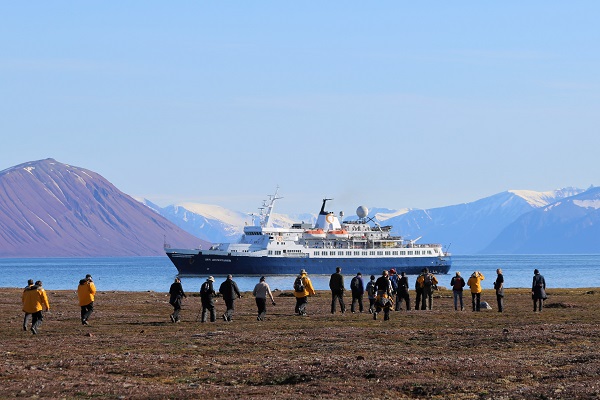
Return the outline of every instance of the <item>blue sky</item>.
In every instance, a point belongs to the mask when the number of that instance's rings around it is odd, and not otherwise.
[[[0,5],[0,170],[28,161],[50,158],[98,172],[124,192],[165,205],[184,201],[217,204],[240,211],[254,211],[266,194],[280,186],[279,212],[317,212],[323,197],[335,198],[331,210],[353,212],[358,205],[393,208],[429,208],[473,201],[509,189],[550,190],[570,186],[585,188],[597,184],[600,114],[600,3],[595,1],[421,2],[192,2],[194,1],[60,2],[5,2]]]

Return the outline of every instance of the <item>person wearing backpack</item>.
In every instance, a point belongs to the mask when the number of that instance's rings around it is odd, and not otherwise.
[[[369,302],[369,312],[371,315],[374,311],[374,306],[376,298],[376,288],[375,283],[376,285],[375,276],[373,275],[370,276],[370,281],[368,282],[366,286],[366,290]]]
[[[463,289],[466,284],[459,271],[456,271],[455,276],[451,280],[450,284],[452,288],[453,292],[453,298],[455,311],[459,310],[458,309],[458,304],[460,301],[460,310],[464,312],[463,295]]]
[[[234,309],[234,304],[235,300],[241,298],[241,294],[235,281],[234,282],[230,273],[224,282],[220,285],[219,292],[223,297],[223,299],[226,305],[226,311],[223,315],[223,320],[227,322],[231,322],[233,317]]]
[[[373,314],[373,319],[376,320],[379,313],[383,310],[384,312],[384,321],[389,320],[389,316],[390,310],[393,306],[392,293],[392,289],[388,271],[384,270],[381,277],[378,278],[375,284],[377,292],[376,300],[375,304],[376,308],[375,312]]]
[[[401,274],[398,280],[398,289],[395,310],[397,311],[401,311],[401,304],[403,300],[406,307],[406,311],[410,311],[409,282],[405,272],[401,272]]]
[[[302,269],[299,274],[294,283],[294,295],[296,298],[295,315],[306,316],[306,308],[308,301],[308,296],[313,295],[317,295],[308,276],[306,270]]]
[[[423,291],[421,298],[421,310],[432,309],[432,296],[434,288],[438,282],[437,278],[426,268],[424,268],[423,273],[418,279],[420,282]]]
[[[210,322],[216,322],[216,315],[214,303],[213,298],[216,294],[213,287],[214,278],[210,275],[202,285],[200,291],[200,295],[202,307],[201,320],[202,323],[206,322],[207,318],[207,314],[211,313],[210,314]]]
[[[174,310],[170,317],[171,322],[176,323],[180,322],[180,318],[179,316],[181,309],[182,299],[187,297],[183,290],[180,278],[176,277],[174,281],[171,285],[169,290],[170,298],[169,302],[173,307]]]
[[[415,282],[415,291],[416,295],[415,304],[415,310],[419,310],[421,305],[421,300],[423,292],[422,281],[422,277],[424,274],[425,268],[423,268],[421,272],[418,276]]]
[[[396,309],[398,306],[398,283],[399,277],[394,268],[393,268],[389,270],[389,278],[392,289],[392,298],[395,298],[396,304]]]
[[[352,294],[351,313],[355,313],[356,308],[355,306],[357,302],[359,307],[359,312],[363,313],[363,297],[365,290],[363,284],[362,275],[359,271],[356,276],[351,280],[350,286]]]
[[[481,281],[485,279],[483,274],[478,271],[474,271],[467,283],[471,289],[472,301],[472,311],[480,312],[480,301],[482,289],[481,285]]]

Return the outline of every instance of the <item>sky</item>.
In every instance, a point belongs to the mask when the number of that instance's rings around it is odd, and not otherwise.
[[[146,0],[102,2],[3,2],[0,7],[0,170],[25,162],[48,158],[97,172],[130,196],[148,199],[160,205],[188,202],[211,204],[250,213],[279,185],[279,213],[318,212],[323,198],[332,198],[331,211],[352,212],[360,205],[393,209],[432,208],[469,202],[511,189],[546,191],[570,186],[584,188],[599,184],[600,112],[600,1],[413,2],[391,1],[215,2],[163,2]]]

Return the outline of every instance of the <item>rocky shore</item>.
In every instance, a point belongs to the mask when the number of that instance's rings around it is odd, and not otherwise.
[[[522,289],[506,289],[505,313],[496,313],[494,292],[485,290],[482,298],[495,309],[470,312],[470,295],[465,293],[469,311],[454,312],[450,290],[436,291],[433,311],[392,312],[390,321],[373,320],[368,313],[330,314],[330,293],[321,292],[309,301],[307,318],[293,315],[295,301],[289,292],[275,292],[277,306],[268,306],[267,321],[257,322],[254,299],[249,292],[237,301],[234,322],[198,323],[199,298],[189,292],[183,306],[181,323],[171,323],[168,316],[172,310],[166,292],[99,292],[89,326],[81,326],[75,292],[53,291],[47,288],[51,306],[37,335],[22,330],[21,289],[0,289],[0,328],[1,332],[0,397],[46,398],[153,399],[176,398],[343,398],[378,399],[419,398],[459,399],[594,399],[600,396],[598,377],[600,373],[600,289],[548,289],[549,297],[543,313],[533,313],[530,291]],[[220,298],[217,304],[218,317],[225,309]],[[350,296],[344,298],[349,308]]]

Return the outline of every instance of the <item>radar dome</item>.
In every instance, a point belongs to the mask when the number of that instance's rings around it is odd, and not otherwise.
[[[359,206],[356,211],[357,216],[360,218],[365,218],[368,214],[369,211],[367,207],[363,206]]]

